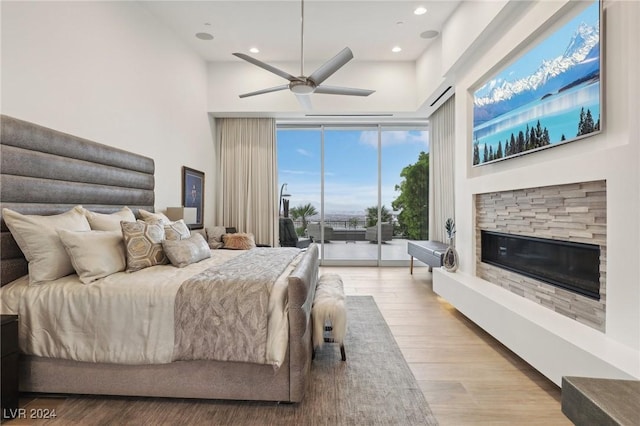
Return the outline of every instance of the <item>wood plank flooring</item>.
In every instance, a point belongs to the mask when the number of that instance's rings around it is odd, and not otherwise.
[[[560,389],[554,384],[460,313],[432,291],[431,273],[424,267],[414,268],[414,275],[409,275],[409,268],[341,267],[321,267],[321,273],[335,272],[342,276],[347,295],[372,295],[379,307],[435,415],[441,425],[569,425],[573,424],[560,411]]]
[[[372,295],[381,311],[417,380],[434,414],[441,425],[569,425],[573,424],[561,413],[559,388],[461,314],[432,291],[431,273],[424,267],[417,267],[411,276],[408,267],[322,267],[320,273],[334,272],[341,275],[345,284],[345,292],[350,295]],[[21,400],[21,406],[29,408],[57,408],[65,399],[36,398]],[[11,425],[30,424],[35,422],[14,419],[5,424]]]

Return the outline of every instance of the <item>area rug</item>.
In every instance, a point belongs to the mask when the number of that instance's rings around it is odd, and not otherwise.
[[[348,314],[348,326],[345,344],[347,361],[342,363],[338,344],[326,344],[317,353],[312,365],[312,379],[305,399],[300,404],[281,404],[265,402],[247,402],[121,397],[69,397],[56,409],[57,419],[47,424],[118,425],[128,424],[137,425],[198,425],[202,424],[217,425],[437,425],[436,421],[416,381],[379,310],[371,296],[349,296],[347,300]]]

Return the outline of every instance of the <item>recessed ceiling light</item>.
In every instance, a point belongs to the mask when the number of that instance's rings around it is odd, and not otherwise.
[[[254,53],[258,53],[260,52],[258,48],[254,47],[253,47],[249,49],[250,52],[256,54]]]
[[[398,46],[396,46],[392,48],[392,52],[397,53],[403,50],[402,49],[402,48]]]
[[[214,36],[208,33],[202,32],[196,33],[196,37],[201,40],[213,40],[214,38]]]
[[[427,11],[426,7],[420,6],[414,10],[414,14],[417,15],[422,15],[426,13]]]
[[[420,35],[421,38],[427,39],[431,39],[437,37],[439,34],[440,33],[436,30],[429,30],[422,32]]]

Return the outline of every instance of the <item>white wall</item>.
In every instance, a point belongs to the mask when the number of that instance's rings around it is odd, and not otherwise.
[[[415,87],[416,77],[415,64],[411,62],[360,62],[352,60],[323,83],[326,85],[351,87],[376,90],[369,97],[339,96],[320,94],[311,95],[313,106],[313,113],[345,113],[408,112],[414,115],[418,104],[418,95]],[[215,114],[244,113],[266,113],[270,115],[302,111],[294,95],[288,90],[240,99],[240,94],[289,83],[286,80],[239,59],[232,62],[218,62],[209,64],[208,73],[209,78],[208,101],[209,111]],[[299,74],[300,66],[295,63],[272,63],[270,64],[294,75]],[[320,64],[305,64],[305,74],[311,74]]]
[[[177,40],[175,36],[135,2],[2,2],[2,48],[1,103],[2,113],[95,141],[148,156],[156,161],[156,210],[181,205],[181,169],[183,165],[205,172],[207,180],[213,177],[213,145],[207,110],[207,79],[206,64]],[[212,217],[213,185],[205,185],[205,223]]]
[[[472,91],[482,79],[502,65],[521,44],[532,42],[531,37],[556,20],[574,7],[580,7],[577,2],[536,2],[522,17],[515,20],[512,27],[490,30],[502,32],[498,42],[485,44],[478,59],[458,68],[456,86],[456,168],[455,185],[457,233],[456,243],[460,256],[459,278],[446,277],[447,285],[452,280],[469,284],[478,294],[489,293],[491,284],[475,278],[475,230],[473,196],[478,193],[603,179],[607,180],[607,243],[608,247],[606,332],[603,341],[634,355],[619,364],[611,353],[602,355],[631,376],[640,377],[640,270],[638,265],[640,257],[640,179],[638,171],[640,152],[638,145],[638,115],[640,94],[638,90],[639,57],[637,42],[640,38],[637,22],[640,18],[640,3],[632,1],[604,1],[606,21],[604,36],[605,48],[604,82],[605,100],[602,134],[547,150],[475,168],[471,167],[472,146],[470,140],[472,121]],[[472,310],[472,319],[479,323],[489,323],[495,312]],[[491,333],[499,334],[518,322],[504,317]],[[592,346],[587,337],[574,336],[579,346]],[[443,278],[434,273],[434,287],[439,287]],[[452,28],[460,27],[469,17],[464,17]],[[463,40],[458,51],[463,51],[468,42]]]

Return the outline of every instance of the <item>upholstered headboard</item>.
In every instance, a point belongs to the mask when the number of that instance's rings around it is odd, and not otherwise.
[[[31,123],[5,116],[0,116],[0,208],[5,207],[26,214],[48,215],[61,213],[79,205],[98,212],[107,213],[118,210],[127,205],[137,214],[139,208],[153,212],[154,200],[154,161],[146,157],[63,133]],[[27,273],[27,262],[7,228],[0,211],[0,282],[2,286]]]

